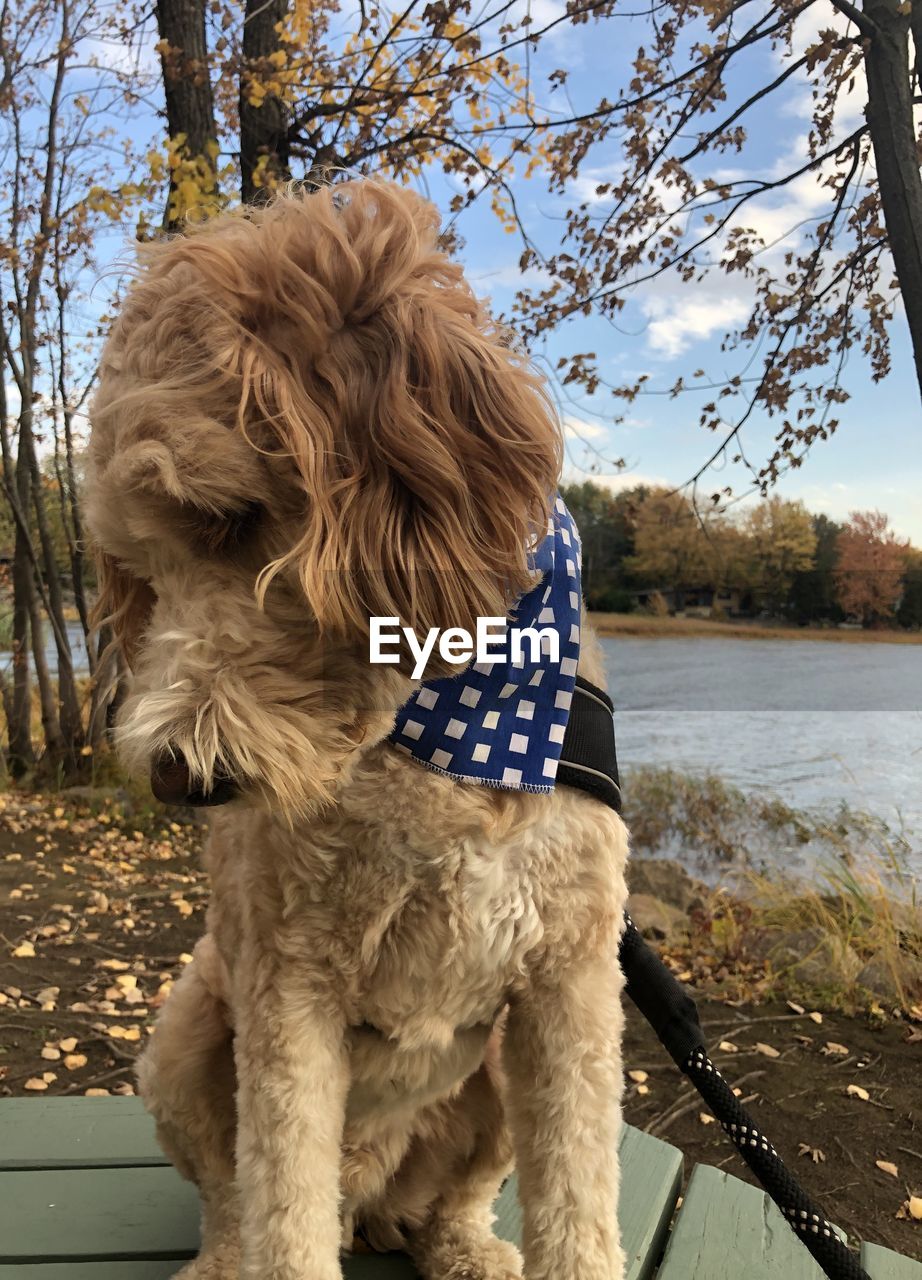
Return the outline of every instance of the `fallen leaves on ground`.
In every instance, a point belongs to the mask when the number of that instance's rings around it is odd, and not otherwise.
[[[846,1046],[836,1042],[828,1041],[820,1052],[827,1056],[848,1056],[850,1051]]]
[[[902,1203],[894,1216],[898,1219],[905,1219],[909,1218],[916,1221],[922,1221],[922,1197],[916,1196],[909,1196],[909,1198]]]
[[[114,793],[84,802],[31,795],[0,795],[0,935],[9,942],[0,950],[0,1005],[11,1029],[6,1039],[0,1094],[50,1092],[112,1094],[133,1089],[134,1058],[202,929],[207,890],[198,862],[201,828],[164,820],[149,813],[126,818],[122,800]],[[54,1065],[57,1078],[47,1080],[45,1067]]]

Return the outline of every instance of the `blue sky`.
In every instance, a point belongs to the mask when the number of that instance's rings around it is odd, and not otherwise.
[[[776,491],[840,520],[856,509],[877,508],[888,513],[896,530],[922,547],[922,462],[919,447],[920,401],[904,317],[899,309],[891,327],[893,372],[875,385],[859,352],[851,355],[842,381],[852,397],[841,409],[839,430],[830,441],[818,443],[802,468],[781,478]],[[619,319],[619,331],[600,321],[579,320],[547,343],[550,362],[568,351],[597,351],[602,371],[614,380],[649,372],[651,389],[662,390],[701,367],[716,376],[737,370],[740,362],[718,349],[726,328],[746,316],[746,286],[717,275],[705,286],[660,283],[635,294]],[[627,460],[627,472],[606,468],[595,478],[616,488],[642,480],[679,485],[692,475],[714,446],[714,438],[697,425],[698,407],[709,396],[641,396],[629,407],[604,393],[561,405],[562,412],[592,444],[589,450],[570,432],[568,477],[581,476],[602,457]],[[573,107],[592,107],[604,94],[613,100],[639,43],[646,39],[647,22],[623,19],[616,24],[558,29],[537,66],[567,68]],[[775,99],[745,116],[752,137],[742,156],[709,161],[737,174],[774,172],[805,160],[810,101],[806,82],[794,77]],[[460,224],[467,241],[462,255],[472,282],[500,311],[509,306],[519,281],[517,240],[499,229],[488,208],[475,206]],[[812,174],[753,213],[767,241],[782,237],[806,218],[819,218],[827,203]],[[558,232],[554,219],[573,201],[550,197],[536,180],[514,184],[527,225],[545,247],[552,247]],[[830,5],[821,0],[801,20],[795,35],[795,52],[803,51],[819,27],[845,25]],[[745,437],[750,454],[760,462],[768,456],[773,427],[763,414]],[[704,482],[707,494],[729,482],[740,495],[749,487],[743,469],[728,467]],[[617,172],[618,156],[613,147],[607,156],[593,157],[583,188]],[[840,113],[838,128],[853,129],[864,107],[864,86],[860,82]],[[765,50],[743,68],[749,94],[753,76],[780,65],[783,54]],[[531,5],[536,27],[560,10],[555,0]],[[776,246],[777,254],[804,233],[796,230]],[[441,203],[441,182],[432,181],[432,195]],[[612,425],[618,414],[627,415],[624,424]],[[544,97],[562,111],[564,102]]]

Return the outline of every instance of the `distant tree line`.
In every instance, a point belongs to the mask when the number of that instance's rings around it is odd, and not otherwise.
[[[591,481],[563,486],[563,495],[583,537],[583,589],[590,609],[615,612],[647,611],[725,616],[772,617],[800,625],[835,625],[849,621],[866,626],[922,627],[922,552],[894,534],[887,516],[879,512],[853,512],[843,524],[776,495],[739,511],[701,510],[684,493],[642,486],[614,492]]]

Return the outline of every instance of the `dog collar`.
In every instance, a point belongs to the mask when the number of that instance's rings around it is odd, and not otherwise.
[[[536,586],[522,596],[506,619],[518,629],[554,630],[557,635],[559,661],[555,661],[546,639],[536,654],[526,644],[519,656],[472,664],[457,675],[424,683],[399,711],[389,741],[421,765],[458,781],[496,788],[535,792],[553,791],[575,688],[580,649],[581,571],[580,541],[576,526],[562,499],[557,497],[545,537],[532,556],[532,567],[542,575]]]

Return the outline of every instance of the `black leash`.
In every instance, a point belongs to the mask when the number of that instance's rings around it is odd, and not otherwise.
[[[709,1058],[695,1002],[642,937],[627,912],[619,955],[629,997],[646,1019],[680,1070],[688,1077],[741,1156],[829,1280],[871,1280],[855,1256],[840,1239],[829,1220],[798,1183]],[[559,781],[589,792],[620,814],[621,798],[613,725],[613,704],[605,692],[578,676],[557,777]]]

